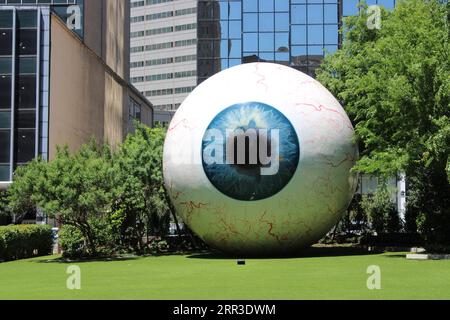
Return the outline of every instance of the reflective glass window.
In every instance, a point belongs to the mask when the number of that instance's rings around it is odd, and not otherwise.
[[[308,44],[322,44],[323,42],[323,26],[321,25],[311,25],[309,26],[308,27]]]
[[[10,131],[8,130],[0,130],[0,163],[9,163],[10,161]]]
[[[241,36],[241,32],[242,34],[241,27],[241,22],[239,21],[230,21],[229,24],[229,37],[234,39],[242,37]]]
[[[35,155],[35,129],[30,130],[22,129],[18,129],[16,136],[16,143],[15,147],[16,149],[15,153],[17,163],[25,163],[29,162],[34,159]]]
[[[329,44],[338,44],[338,26],[336,25],[325,25],[324,28],[324,43]]]
[[[17,85],[17,101],[16,101],[18,109],[30,109],[35,108],[36,102],[36,75],[27,75],[25,76],[20,76]]]
[[[289,10],[289,0],[275,0],[275,11],[281,12],[280,11],[288,12]]]
[[[10,167],[11,166],[7,165],[0,164],[0,181],[8,181],[10,180],[9,175],[10,177]]]
[[[0,129],[9,129],[11,125],[10,121],[11,119],[11,112],[9,111],[0,111]]]
[[[16,120],[15,118],[17,128],[24,129],[34,129],[36,126],[36,122],[35,124],[36,118],[36,114],[34,110],[21,110],[16,113]]]
[[[338,9],[337,4],[327,4],[325,5],[324,6],[324,22],[327,23],[338,23]]]
[[[275,16],[275,31],[289,31],[289,14],[287,13],[276,13]]]
[[[12,73],[12,57],[0,57],[0,75],[8,75]]]
[[[276,33],[275,36],[275,48],[277,52],[284,52],[289,51],[289,34],[287,33]]]
[[[259,16],[259,31],[262,32],[267,32],[274,31],[274,17],[273,13],[260,13]]]
[[[292,6],[291,17],[291,23],[294,24],[305,24],[306,22],[306,6],[304,5],[294,5]]]
[[[235,20],[233,19],[240,20],[241,18],[241,3],[239,2],[229,2],[229,15],[230,19]]]
[[[323,6],[319,5],[308,5],[307,8],[308,12],[307,13],[307,20],[309,24],[312,24],[323,23]]]
[[[8,10],[1,10],[0,13],[0,28],[12,28],[13,26],[13,15],[12,11]]]
[[[246,32],[256,32],[258,29],[258,15],[255,13],[247,13],[243,14],[243,31]]]
[[[274,0],[259,0],[259,12],[273,12],[274,10]]]
[[[36,57],[23,57],[25,58],[20,58],[18,62],[19,68],[19,74],[35,74],[36,72]]]
[[[23,28],[36,28],[37,26],[37,11],[35,10],[18,10],[17,13],[17,21],[18,27]]]
[[[244,46],[243,50],[248,52],[251,51],[258,51],[258,38],[256,33],[245,33],[243,36],[243,46]]]
[[[243,0],[243,8],[244,12],[258,12],[258,0]]]
[[[355,15],[359,13],[357,6],[359,2],[359,0],[342,0],[343,2],[343,15],[346,16]]]
[[[19,55],[36,55],[37,51],[37,31],[34,29],[22,29],[18,31],[18,49]]]
[[[259,36],[259,51],[275,51],[274,44],[274,33],[260,33]]]
[[[393,9],[395,5],[394,0],[379,0],[377,1],[378,5],[385,7],[387,9]]]
[[[0,29],[0,55],[12,55],[12,30],[8,29]]]
[[[295,25],[291,27],[292,34],[291,38],[292,44],[306,44],[306,26],[300,25]]]
[[[0,109],[10,109],[11,107],[11,76],[1,75],[0,78]]]

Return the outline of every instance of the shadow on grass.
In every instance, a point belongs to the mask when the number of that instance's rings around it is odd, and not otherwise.
[[[275,255],[250,256],[240,256],[232,255],[225,253],[217,251],[206,252],[193,254],[187,257],[189,259],[206,259],[229,260],[246,258],[251,259],[284,259],[303,258],[326,257],[360,256],[367,255],[373,255],[383,253],[382,251],[368,251],[367,249],[355,247],[312,247],[295,253]]]
[[[72,260],[60,257],[59,258],[51,259],[36,258],[28,262],[36,263],[49,264],[53,263],[64,264],[72,264],[76,263],[78,264],[96,262],[115,262],[132,261],[141,259],[143,257],[135,256],[119,256],[121,257],[101,258],[82,259]]]
[[[402,259],[406,259],[407,254],[389,254],[384,256],[387,258],[393,258]]]

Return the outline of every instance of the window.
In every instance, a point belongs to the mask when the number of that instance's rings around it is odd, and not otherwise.
[[[16,132],[15,142],[16,162],[19,164],[23,164],[29,162],[35,158],[35,129],[18,129]]]
[[[27,30],[29,29],[21,29],[18,33],[18,51],[19,55],[36,55],[37,51],[37,31],[33,29]]]
[[[0,130],[0,163],[9,163],[10,161],[10,131],[8,130]]]
[[[0,110],[3,109],[10,109],[11,107],[11,76],[1,75],[0,76],[0,89],[1,87],[0,94]]]
[[[36,75],[21,75],[18,81],[18,85],[16,89],[17,95],[17,108],[22,109],[34,109],[36,106]]]
[[[4,29],[0,29],[0,55],[12,55],[12,30]]]
[[[12,28],[13,26],[13,16],[12,11],[8,10],[1,10],[0,13],[0,28]]]
[[[134,120],[141,121],[141,107],[134,99],[130,98],[129,111],[129,119],[131,123]]]

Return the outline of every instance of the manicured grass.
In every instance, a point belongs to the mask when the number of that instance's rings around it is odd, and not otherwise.
[[[391,253],[387,254],[345,256],[319,256],[283,259],[250,259],[245,266],[238,266],[235,259],[207,255],[189,256],[171,256],[140,258],[109,262],[95,262],[73,263],[80,267],[82,272],[82,289],[76,292],[66,289],[67,271],[68,264],[51,261],[57,257],[48,257],[0,264],[0,299],[196,299],[400,299],[450,299],[450,261],[407,261],[402,254]],[[366,282],[369,275],[365,272],[370,265],[378,265],[382,270],[382,289],[371,291],[367,289]]]

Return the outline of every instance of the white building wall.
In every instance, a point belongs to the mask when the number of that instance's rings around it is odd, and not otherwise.
[[[178,0],[156,4],[151,4],[147,1],[145,6],[139,7],[132,7],[131,12],[131,18],[166,12],[173,12],[173,16],[165,18],[153,20],[144,19],[146,21],[131,23],[131,33],[161,28],[170,27],[174,28],[173,32],[154,35],[149,35],[135,38],[131,38],[131,48],[169,42],[173,42],[173,47],[149,51],[139,52],[131,52],[131,62],[180,57],[183,56],[196,55],[197,51],[196,41],[197,37],[197,28],[183,31],[175,31],[176,26],[195,24],[197,23],[197,16],[196,11],[197,5],[197,1],[193,0]],[[175,88],[184,88],[195,87],[197,84],[197,59],[192,59],[191,61],[179,62],[175,62],[168,64],[154,65],[135,68],[131,68],[131,78],[142,77],[163,74],[173,74],[173,78],[155,81],[133,82],[134,86],[145,95],[152,102],[155,107],[155,115],[157,110],[168,110],[164,107],[157,107],[170,105],[174,109],[182,103],[189,93],[189,92],[175,94]],[[150,95],[149,92],[155,90],[164,90],[166,89],[172,89],[174,93],[165,95]],[[193,75],[189,77],[179,78],[175,78],[175,72],[192,71]],[[174,11],[195,8],[194,12],[189,14],[176,16]],[[175,47],[175,42],[184,40],[195,40],[191,45]],[[132,0],[132,3],[140,1]]]

